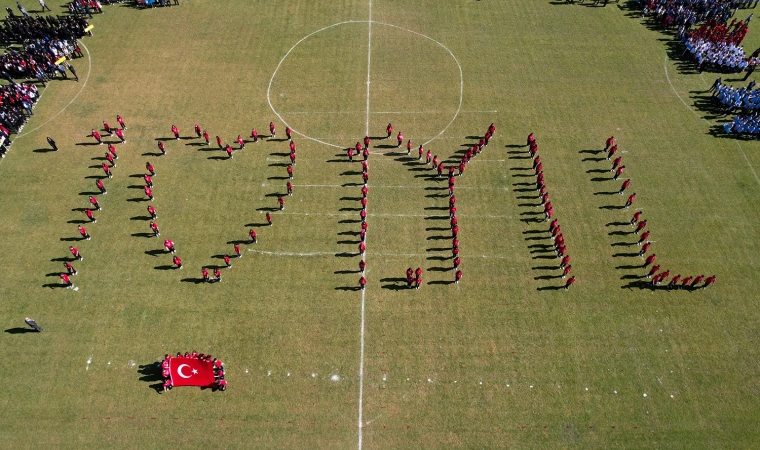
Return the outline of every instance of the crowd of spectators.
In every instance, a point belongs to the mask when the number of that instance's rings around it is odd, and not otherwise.
[[[723,124],[724,131],[728,134],[750,135],[756,138],[760,138],[760,115],[756,110],[752,112],[740,114],[734,117],[734,119],[730,122]]]
[[[667,28],[684,26],[688,29],[696,23],[714,21],[725,23],[733,15],[736,1],[732,0],[637,0],[642,11],[641,17],[651,16],[657,25]]]

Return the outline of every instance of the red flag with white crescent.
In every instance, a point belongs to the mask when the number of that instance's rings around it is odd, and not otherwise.
[[[169,363],[171,379],[174,386],[190,386],[211,387],[215,385],[213,366],[211,361],[203,361],[196,358],[186,357],[171,357]]]

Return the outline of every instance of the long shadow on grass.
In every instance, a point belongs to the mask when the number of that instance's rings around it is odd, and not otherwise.
[[[142,375],[138,380],[148,383],[154,383],[148,386],[159,394],[162,392],[163,386],[162,368],[159,362],[155,362],[148,364],[139,366],[138,374]]]

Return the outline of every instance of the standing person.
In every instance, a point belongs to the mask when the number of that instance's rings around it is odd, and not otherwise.
[[[222,138],[221,140],[220,136],[216,136],[216,141],[219,148],[220,149],[224,149],[223,143],[222,142]]]
[[[204,267],[203,269],[202,267],[202,277],[205,282],[209,282],[210,281],[209,274],[208,270]]]
[[[98,201],[95,197],[91,196],[89,196],[89,201],[96,210],[100,211],[101,209],[101,208]]]
[[[282,211],[284,210],[284,198],[281,196],[278,197],[279,210]]]
[[[559,267],[562,269],[563,269],[567,266],[568,266],[571,259],[570,255],[565,255],[562,259]]]
[[[364,209],[360,211],[360,219],[362,223],[365,223],[366,221],[367,213]]]
[[[107,152],[105,154],[105,159],[110,163],[112,168],[115,167],[115,160],[112,154]]]
[[[151,221],[149,225],[154,234],[155,238],[156,237],[160,236],[159,228],[156,222]]]
[[[92,129],[91,132],[91,136],[97,141],[99,145],[102,145],[103,143],[101,137],[101,135],[94,129]]]
[[[293,167],[292,165],[288,165],[286,169],[288,174],[288,179],[292,180],[293,178]]]
[[[605,147],[603,151],[607,151],[609,150],[611,146],[615,145],[615,141],[614,136],[610,136],[606,141]]]
[[[368,161],[369,155],[370,154],[369,150],[369,146],[365,146],[362,152],[363,159],[365,162]]]
[[[225,148],[225,150],[228,156],[228,159],[232,159],[233,157],[233,151],[232,147],[228,144],[227,145]]]
[[[366,278],[362,275],[360,278],[359,282],[360,288],[361,290],[365,290],[365,287],[367,282]]]
[[[182,261],[180,257],[175,255],[173,258],[173,263],[175,266],[175,268],[181,269],[183,268],[182,263]]]
[[[648,242],[644,243],[638,255],[641,257],[646,254],[649,249],[651,246],[651,242]]]
[[[41,8],[41,12],[44,12],[47,7],[48,12],[49,11],[53,11],[46,5],[44,0],[39,0],[39,1]]]
[[[215,282],[221,282],[222,280],[221,271],[217,268],[214,269]]]
[[[75,258],[80,261],[84,260],[80,253],[76,247],[70,246],[69,249],[74,258]]]
[[[126,130],[127,129],[124,119],[119,115],[117,115],[116,118],[122,130]]]
[[[712,275],[712,276],[706,278],[703,286],[702,287],[702,288],[706,288],[714,284],[715,283],[717,279],[716,275]]]
[[[78,230],[83,239],[90,240],[91,238],[91,237],[87,231],[82,225],[78,226]]]
[[[366,245],[364,242],[360,242],[358,247],[359,251],[359,255],[364,255],[366,250]]]
[[[403,142],[404,138],[403,133],[401,132],[399,132],[397,136],[397,148],[400,148]],[[409,153],[410,152],[406,153],[409,154]]]
[[[406,145],[407,149],[407,155],[409,155],[411,154],[412,144],[411,140],[408,140]]]
[[[690,289],[695,289],[698,284],[705,278],[704,275],[700,275],[696,277],[695,277],[691,284],[689,285]]]
[[[291,140],[289,144],[289,148],[291,153],[295,153],[297,148],[296,143]]]
[[[387,134],[386,139],[391,137],[391,136],[393,132],[393,127],[391,123],[389,123],[386,128],[386,132]]]
[[[67,289],[69,289],[73,288],[73,283],[72,283],[68,274],[61,273],[59,276],[60,278],[66,286]]]
[[[242,258],[242,255],[240,245],[236,244],[234,244],[233,249],[237,258]]]
[[[145,186],[144,189],[144,193],[147,198],[151,201],[154,200],[154,199],[151,187]]]
[[[647,279],[651,278],[654,274],[658,272],[661,266],[658,264],[654,264],[650,269],[650,270],[646,276]],[[689,277],[689,280],[691,280],[691,277]]]
[[[635,212],[631,219],[630,224],[632,226],[636,224],[640,218],[642,214],[642,211],[638,211],[636,212]]]
[[[203,132],[203,138],[207,147],[208,146],[210,145],[210,136],[206,129]]]
[[[245,142],[242,137],[242,135],[238,135],[237,139],[237,143],[238,143],[241,150],[244,149],[245,149]]]
[[[571,276],[566,282],[563,289],[568,290],[570,286],[574,284],[576,282],[576,278],[575,276]]]
[[[643,265],[644,268],[655,262],[657,257],[656,254],[652,253],[654,254],[650,254],[646,259]]]
[[[458,284],[460,280],[461,280],[463,275],[461,270],[457,270],[455,274],[455,284]]]
[[[146,174],[143,176],[146,186],[153,188],[152,178],[150,175]]]
[[[226,265],[226,268],[229,269],[233,266],[231,264],[231,260],[229,256],[230,255],[224,255],[223,259]]]
[[[621,186],[621,187],[618,193],[620,194],[618,195],[622,195],[626,189],[630,186],[631,182],[631,180],[630,179],[626,179]]]
[[[251,136],[252,138],[254,143],[257,143],[258,141],[258,133],[256,129],[254,127],[251,132]]]
[[[637,243],[640,247],[645,241],[646,243],[651,233],[649,232],[651,231],[645,231],[641,236],[638,242]]]
[[[367,135],[366,134],[363,140],[364,144],[364,147],[367,149],[369,149],[371,141],[370,137]]]
[[[362,259],[360,259],[359,264],[359,271],[363,276],[366,266],[366,261]]]
[[[415,289],[419,290],[423,282],[423,281],[421,276],[417,276],[415,279]]]
[[[149,214],[153,220],[157,219],[157,216],[155,208],[151,205],[148,205],[147,210]]]
[[[165,145],[163,141],[159,141],[157,145],[158,145],[158,149],[160,150],[161,154],[162,155],[166,155]]]
[[[616,153],[618,149],[618,146],[615,144],[610,147],[608,151],[607,160],[610,160]]]
[[[113,132],[108,122],[104,121],[103,122],[103,128],[106,133],[108,133],[109,136],[112,136]]]
[[[432,157],[432,153],[429,149],[426,154],[426,164],[430,164],[431,162]]]
[[[624,165],[620,165],[616,170],[614,175],[613,180],[617,181],[617,180],[621,174],[622,174],[625,169],[626,166]]]
[[[621,165],[622,161],[622,157],[617,157],[613,162],[610,172],[613,172]]]
[[[274,123],[272,122],[271,121],[269,125],[270,135],[270,139],[272,139],[276,137],[276,127]]]
[[[118,155],[116,149],[113,145],[109,143],[107,147],[108,151],[114,158],[114,159],[118,160]]]
[[[272,226],[272,217],[268,211],[265,216],[268,224],[268,226]]]
[[[349,160],[349,162],[353,162],[353,159],[354,149],[350,147],[345,151],[347,151],[347,155]]]
[[[123,131],[121,129],[117,129],[116,128],[115,133],[120,140],[122,144],[126,142]]]
[[[154,177],[155,177],[156,173],[155,173],[153,165],[149,162],[146,162],[146,170],[148,170],[151,176]]]
[[[90,222],[94,223],[98,222],[97,221],[94,217],[93,213],[91,209],[86,209],[85,211],[86,215],[90,221]]]
[[[285,129],[287,139],[291,141],[292,141],[292,129],[288,126],[286,126],[286,131]]]
[[[50,137],[47,137],[47,141],[48,143],[51,147],[53,151],[58,151],[58,148],[55,141]]]
[[[572,267],[571,265],[567,265],[563,268],[563,272],[561,278],[564,279],[566,278],[566,275],[568,275],[572,269]]]
[[[255,230],[253,229],[252,228],[249,232],[249,235],[253,244],[256,244],[257,242],[257,234]]]
[[[198,138],[200,138],[202,135],[202,130],[198,123],[196,123],[194,127],[194,129]]]
[[[172,125],[171,130],[176,139],[176,140],[180,140],[180,137],[178,128],[176,125]]]
[[[293,167],[296,163],[296,155],[295,151],[293,151],[289,154],[290,162],[291,160],[291,164]]]
[[[363,197],[367,197],[368,193],[368,187],[365,185],[364,185],[361,190],[362,195]]]
[[[636,193],[634,192],[633,194],[629,196],[624,207],[627,209],[634,203],[636,197]]]
[[[107,194],[107,191],[101,179],[97,179],[96,182],[96,186],[100,191],[100,193],[104,195]]]
[[[671,279],[667,286],[668,289],[670,290],[674,289],[678,289],[678,283],[681,279],[681,275],[679,274],[678,274]]]
[[[164,242],[164,248],[169,252],[173,254],[176,250],[173,241],[169,239],[165,239]]]
[[[638,233],[646,227],[648,222],[646,221],[648,220],[641,220],[643,221],[639,221],[634,232],[634,234],[638,235]]]
[[[287,195],[290,196],[292,196],[293,187],[292,183],[288,181],[286,184]]]
[[[77,275],[78,272],[76,270],[73,266],[72,264],[67,261],[66,261],[63,263],[66,269],[68,275]]]
[[[420,160],[421,162],[424,152],[424,150],[423,145],[420,145],[418,149],[418,160]]]

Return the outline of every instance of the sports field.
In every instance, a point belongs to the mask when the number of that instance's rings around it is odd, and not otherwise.
[[[52,82],[0,167],[1,339],[6,362],[0,374],[0,448],[754,448],[760,440],[759,314],[760,144],[719,136],[714,127],[726,120],[705,109],[716,74],[696,73],[666,33],[650,28],[627,0],[602,8],[540,0],[280,0],[275,2],[182,0],[179,7],[136,10],[128,4],[106,6],[75,65],[81,81]],[[198,350],[224,360],[228,391],[180,387],[159,394],[151,366],[169,353]],[[420,143],[450,165],[493,124],[497,134],[456,181],[463,280],[453,284],[447,183],[415,154]],[[718,275],[716,286],[693,290],[649,289],[629,220],[639,208],[648,222],[658,264],[675,276]],[[525,142],[535,132],[551,199],[565,237],[577,283],[566,292],[534,186],[535,176]],[[119,157],[93,224],[83,223],[106,150],[88,135],[119,114],[127,121],[126,143],[116,145]],[[361,165],[348,162],[344,149],[370,135],[366,290],[358,290]],[[287,123],[298,133],[293,195],[279,212],[276,197],[285,193],[289,148],[283,132]],[[154,193],[161,238],[151,237],[142,180],[148,160],[155,166]],[[614,134],[627,169],[621,180],[612,182],[603,142]],[[70,244],[83,254],[71,291],[58,284]],[[237,149],[236,136],[249,137],[253,127],[265,138],[228,158],[214,143],[217,135]],[[244,255],[222,270],[222,283],[202,283],[201,267],[221,267],[237,241]],[[637,202],[626,211],[618,190],[623,178],[631,178]],[[172,256],[162,251],[162,239],[173,239],[185,267],[172,270]],[[424,270],[421,289],[406,289],[405,272],[408,266]],[[760,46],[757,18],[743,44],[749,53]],[[398,130],[415,144],[411,157],[395,149]],[[34,317],[45,332],[19,333],[24,317]],[[207,148],[192,130],[196,122],[209,131],[213,143]],[[82,222],[93,239],[76,242]],[[45,137],[52,136],[62,150],[49,152]],[[258,244],[247,243],[249,229],[257,229]],[[394,123],[394,137],[383,140],[388,122]],[[277,138],[268,139],[270,121],[277,125]],[[158,140],[164,140],[168,155],[158,156]],[[173,139],[171,124],[178,125],[182,140]],[[61,2],[47,1],[62,15]]]

